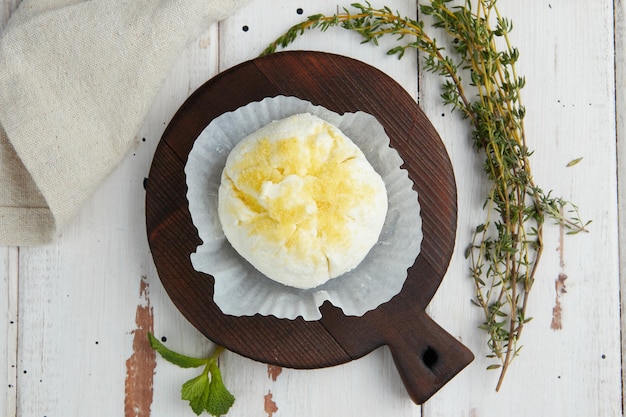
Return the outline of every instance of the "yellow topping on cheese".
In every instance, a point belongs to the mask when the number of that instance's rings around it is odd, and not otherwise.
[[[269,277],[285,284],[305,288],[315,286],[356,266],[377,240],[387,209],[386,192],[382,180],[369,164],[360,149],[332,125],[308,114],[302,114],[275,122],[261,129],[238,144],[230,154],[224,170],[220,189],[219,212],[225,234],[235,249],[258,269]]]

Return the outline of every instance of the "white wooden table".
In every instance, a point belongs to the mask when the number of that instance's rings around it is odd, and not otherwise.
[[[274,368],[227,352],[219,359],[226,383],[237,399],[228,416],[360,416],[622,416],[622,335],[626,317],[620,310],[620,258],[626,260],[626,245],[619,241],[620,198],[626,197],[626,145],[625,1],[538,0],[531,2],[500,0],[501,11],[516,23],[512,39],[522,52],[518,68],[528,81],[523,93],[528,113],[526,123],[536,181],[544,188],[578,204],[584,217],[592,220],[591,233],[564,237],[559,227],[549,224],[545,231],[545,251],[529,309],[534,319],[524,331],[522,356],[515,361],[499,394],[494,392],[497,374],[487,371],[485,336],[476,328],[482,318],[471,304],[472,286],[463,252],[472,230],[480,220],[485,186],[481,171],[482,159],[471,149],[467,124],[440,103],[438,78],[421,71],[415,54],[399,61],[384,54],[384,49],[360,44],[357,36],[339,29],[324,34],[308,33],[291,48],[334,52],[357,58],[381,69],[401,83],[427,113],[443,139],[455,169],[459,200],[457,243],[449,270],[427,312],[445,329],[469,347],[476,356],[475,361],[422,406],[415,406],[406,394],[386,347],[356,361],[334,368],[306,371]],[[332,13],[345,4],[322,0],[255,0],[228,19],[210,27],[180,55],[139,134],[139,144],[92,197],[55,243],[41,247],[0,247],[0,255],[0,411],[0,416],[193,416],[186,402],[180,401],[179,386],[198,371],[183,370],[152,356],[145,344],[145,331],[152,330],[173,349],[193,355],[205,355],[213,347],[180,314],[163,290],[150,256],[144,225],[144,183],[158,139],[175,111],[195,88],[219,72],[255,56],[290,25],[315,12]],[[407,15],[417,15],[415,1],[390,0],[373,5],[388,5]],[[5,24],[20,0],[1,0],[0,25]],[[584,156],[578,166],[566,168],[568,161]]]

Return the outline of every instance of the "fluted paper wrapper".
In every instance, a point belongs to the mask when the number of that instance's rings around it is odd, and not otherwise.
[[[406,170],[400,168],[403,162],[397,151],[391,148],[389,138],[376,118],[364,112],[338,114],[295,97],[279,96],[252,103],[214,119],[197,138],[189,155],[185,169],[189,207],[193,222],[203,243],[191,255],[191,263],[196,270],[214,276],[214,301],[225,314],[234,316],[271,315],[281,318],[294,319],[300,316],[309,321],[321,319],[319,307],[327,300],[350,316],[360,316],[388,301],[401,290],[407,275],[407,270],[414,262],[419,253],[422,237],[420,209],[416,192]],[[269,123],[299,113],[310,113],[336,126],[361,149],[372,166],[384,180],[388,196],[388,210],[380,238],[357,268],[312,289],[298,289],[278,283],[261,274],[233,249],[223,233],[218,214],[218,190],[223,169],[230,151],[240,140]]]

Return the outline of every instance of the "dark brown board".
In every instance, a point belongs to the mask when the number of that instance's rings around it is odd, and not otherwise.
[[[398,83],[380,71],[366,64],[346,57],[319,52],[293,51],[279,53],[245,62],[212,78],[189,97],[170,122],[155,153],[147,184],[146,215],[148,238],[159,276],[171,299],[184,316],[208,338],[232,351],[261,362],[293,368],[317,368],[341,364],[360,357],[383,345],[388,345],[410,396],[417,404],[425,401],[473,359],[471,352],[432,321],[424,311],[444,276],[453,250],[456,228],[456,192],[454,176],[446,150],[432,125],[415,102]],[[400,154],[419,195],[424,235],[419,256],[411,268],[402,291],[390,301],[360,317],[349,317],[327,302],[321,307],[323,318],[317,321],[279,319],[272,316],[237,317],[224,315],[213,301],[213,278],[192,269],[189,256],[201,242],[192,223],[187,205],[184,166],[195,139],[215,117],[249,103],[278,95],[295,96],[339,113],[361,111],[374,115],[387,131],[392,145]]]

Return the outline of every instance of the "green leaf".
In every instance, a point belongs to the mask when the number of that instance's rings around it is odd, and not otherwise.
[[[216,361],[212,359],[205,368],[202,374],[184,383],[181,390],[181,398],[188,401],[195,414],[198,415],[205,411],[217,417],[227,414],[230,408],[234,403],[235,399],[233,395],[229,392],[223,383],[222,376]]]
[[[215,416],[220,416],[226,414],[235,401],[235,397],[228,391],[223,382],[220,370],[215,361],[209,365],[210,375],[211,375],[210,390],[205,408],[206,411]]]
[[[185,368],[194,368],[208,364],[207,363],[207,359],[203,359],[195,358],[183,355],[175,352],[169,349],[164,345],[149,332],[148,333],[148,337],[151,347],[156,351],[166,360],[180,367]]]
[[[569,162],[566,166],[567,167],[571,167],[576,165],[580,162],[582,161],[583,157],[579,157]]]
[[[197,416],[206,411],[216,417],[226,414],[235,401],[234,396],[228,391],[223,383],[221,373],[217,364],[217,359],[223,348],[219,346],[210,357],[202,359],[187,356],[174,352],[166,347],[148,331],[148,337],[151,347],[155,350],[166,360],[180,367],[187,368],[199,367],[204,365],[204,370],[200,375],[187,381],[182,385],[181,392],[181,398],[189,402],[190,407]]]
[[[184,383],[181,390],[181,399],[189,401],[190,406],[196,415],[200,415],[206,408],[206,404],[210,394],[210,386],[208,372],[206,370],[200,375]]]

